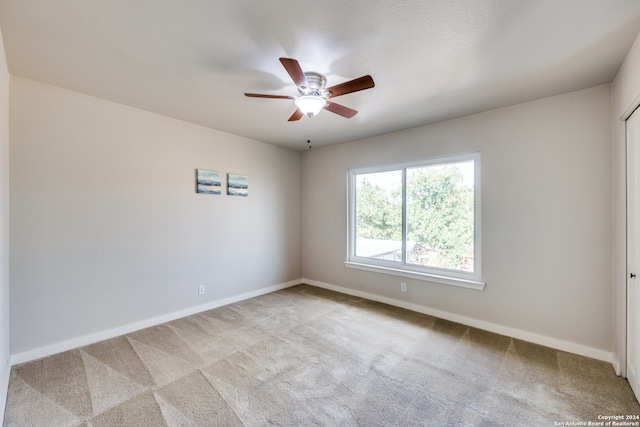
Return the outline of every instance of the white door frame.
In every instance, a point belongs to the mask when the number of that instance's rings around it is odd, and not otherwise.
[[[614,256],[613,263],[614,270],[612,273],[613,285],[621,291],[620,299],[613,300],[614,310],[619,309],[624,322],[614,321],[614,334],[625,338],[619,343],[621,348],[614,350],[614,367],[620,376],[627,378],[628,330],[627,294],[628,286],[628,251],[628,208],[627,204],[628,198],[628,155],[627,150],[628,146],[626,121],[640,106],[640,94],[618,120],[611,124],[618,127],[619,135],[623,135],[623,140],[619,139],[614,140],[613,144],[623,143],[624,164],[616,164],[624,168],[624,178],[619,189],[622,196],[614,206],[614,214],[617,210],[621,214],[619,227],[614,230],[615,235],[619,236],[618,250],[622,250],[619,263]],[[624,263],[624,282],[620,281],[620,269]],[[617,134],[613,131],[612,138]],[[624,304],[620,303],[623,298]],[[618,354],[616,350],[621,350]]]
[[[626,168],[625,172],[626,178],[625,204],[626,222],[626,257],[627,263],[624,293],[626,302],[625,306],[625,341],[624,364],[621,368],[623,376],[627,377],[636,396],[640,401],[640,305],[639,301],[640,285],[640,227],[640,110],[636,108],[627,114],[624,124]],[[633,117],[633,125],[629,127],[629,120]]]

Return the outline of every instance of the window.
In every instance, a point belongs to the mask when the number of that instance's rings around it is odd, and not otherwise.
[[[480,153],[460,155],[428,159],[407,163],[349,171],[349,252],[346,266],[478,289],[483,289],[480,272],[480,169]]]

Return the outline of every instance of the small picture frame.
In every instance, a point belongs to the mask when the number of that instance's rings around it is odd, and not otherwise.
[[[227,194],[230,196],[237,196],[248,197],[248,177],[245,175],[229,173],[227,175],[227,187],[228,185]]]
[[[201,169],[196,169],[196,192],[202,194],[208,194],[221,195],[221,176],[220,172]]]

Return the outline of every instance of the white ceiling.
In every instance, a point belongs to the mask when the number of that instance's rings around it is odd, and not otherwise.
[[[314,148],[389,132],[611,82],[640,29],[640,0],[294,0],[0,0],[0,21],[10,73],[16,75],[265,142],[306,151],[309,137]],[[295,86],[277,58],[296,58],[304,70],[324,73],[330,86],[370,73],[377,87],[332,99],[359,112],[353,119],[346,119],[326,111],[313,118],[287,122],[294,109],[293,101],[247,98],[243,92],[297,95]]]

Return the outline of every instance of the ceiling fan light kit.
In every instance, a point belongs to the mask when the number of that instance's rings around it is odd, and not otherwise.
[[[344,106],[327,100],[331,98],[366,89],[373,88],[375,84],[372,77],[368,75],[325,89],[326,79],[324,75],[316,72],[303,72],[297,60],[289,58],[280,58],[281,63],[296,85],[300,95],[296,97],[291,96],[245,93],[245,96],[250,97],[278,99],[293,99],[297,108],[288,121],[297,121],[304,116],[313,117],[324,109],[346,118],[350,118],[357,114],[356,110]]]
[[[325,100],[322,96],[316,95],[302,95],[297,97],[294,102],[296,106],[301,112],[309,117],[312,117],[318,114],[327,104]]]

